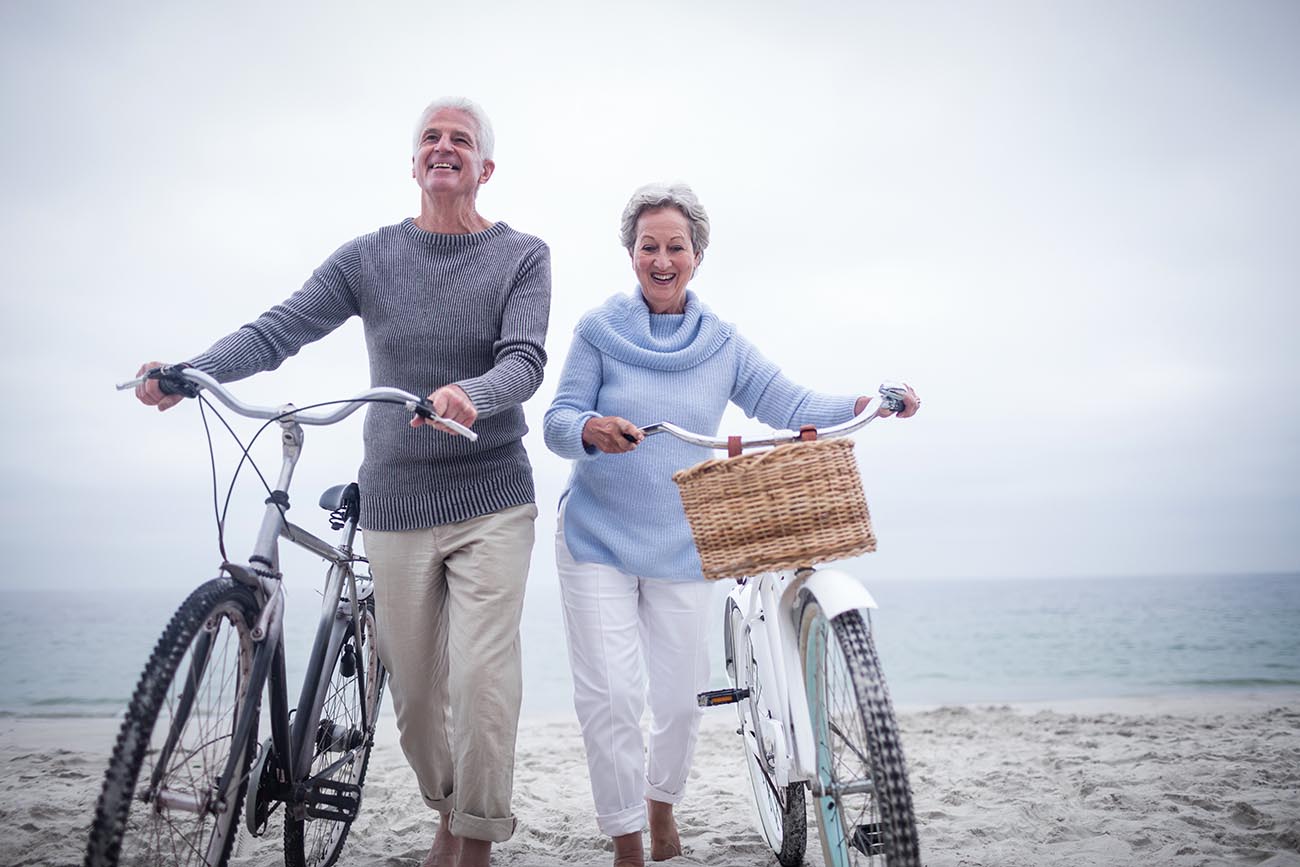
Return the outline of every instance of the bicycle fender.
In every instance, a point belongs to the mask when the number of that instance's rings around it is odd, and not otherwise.
[[[799,588],[800,593],[811,593],[829,620],[846,611],[860,609],[875,609],[879,607],[864,585],[855,576],[837,569],[826,569],[814,572]]]

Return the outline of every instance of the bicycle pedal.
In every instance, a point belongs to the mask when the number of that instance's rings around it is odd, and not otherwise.
[[[710,707],[735,703],[749,698],[751,692],[747,689],[725,689],[701,692],[697,696],[697,702],[700,707]]]
[[[311,818],[350,822],[356,818],[360,808],[361,790],[357,785],[326,779],[313,781],[308,785],[303,800],[306,815]]]

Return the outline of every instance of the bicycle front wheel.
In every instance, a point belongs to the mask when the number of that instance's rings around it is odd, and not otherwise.
[[[761,708],[762,685],[752,643],[739,608],[733,601],[727,600],[727,634],[730,644],[727,650],[732,664],[730,671],[735,689],[749,689],[750,696],[736,703],[747,766],[753,789],[760,830],[782,867],[794,867],[803,863],[807,836],[807,811],[804,783],[793,783],[781,787],[776,783],[771,738],[763,729],[771,723]]]
[[[354,818],[368,766],[386,673],[378,654],[373,596],[361,601],[361,638],[359,647],[352,625],[332,660],[327,660],[322,670],[323,699],[320,716],[314,729],[315,742],[309,778],[313,782],[303,817],[285,816],[285,859],[288,867],[331,867],[339,857]],[[352,807],[340,810],[334,798]]]
[[[854,867],[873,864],[891,867],[920,867],[920,853],[909,782],[895,716],[863,612],[851,609],[829,620],[814,599],[809,598],[802,608],[800,642],[808,704],[815,738],[817,775],[813,786],[815,814],[827,867]]]
[[[131,700],[111,758],[93,820],[85,860],[86,867],[112,867],[116,865],[224,865],[230,856],[256,738],[254,729],[244,743],[234,743],[236,721],[245,705],[255,714],[260,695],[249,690],[254,653],[251,633],[258,609],[251,590],[225,577],[201,584],[179,608],[156,645]],[[238,755],[228,776],[231,755]]]

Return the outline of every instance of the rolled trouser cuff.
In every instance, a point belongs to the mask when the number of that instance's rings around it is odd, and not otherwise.
[[[640,804],[614,813],[597,816],[597,823],[600,831],[604,834],[611,837],[643,831],[647,826],[647,811],[644,801]]]
[[[498,843],[508,840],[514,833],[517,822],[513,815],[505,818],[486,818],[477,816],[454,809],[451,813],[449,830],[455,836]]]
[[[440,813],[444,818],[453,810],[453,802],[450,797],[438,798],[434,798],[428,795],[421,790],[420,794],[425,804],[432,809]]]
[[[675,793],[669,793],[647,783],[645,791],[645,797],[650,800],[674,805],[680,802],[684,796],[684,791]]]

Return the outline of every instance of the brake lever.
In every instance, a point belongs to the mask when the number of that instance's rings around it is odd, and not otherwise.
[[[878,388],[883,408],[896,413],[902,412],[906,406],[904,398],[907,393],[907,387],[897,382],[887,381]]]
[[[478,441],[479,434],[458,422],[442,417],[437,413],[425,402],[408,401],[405,408],[416,415],[439,423],[454,431],[472,442]]]

